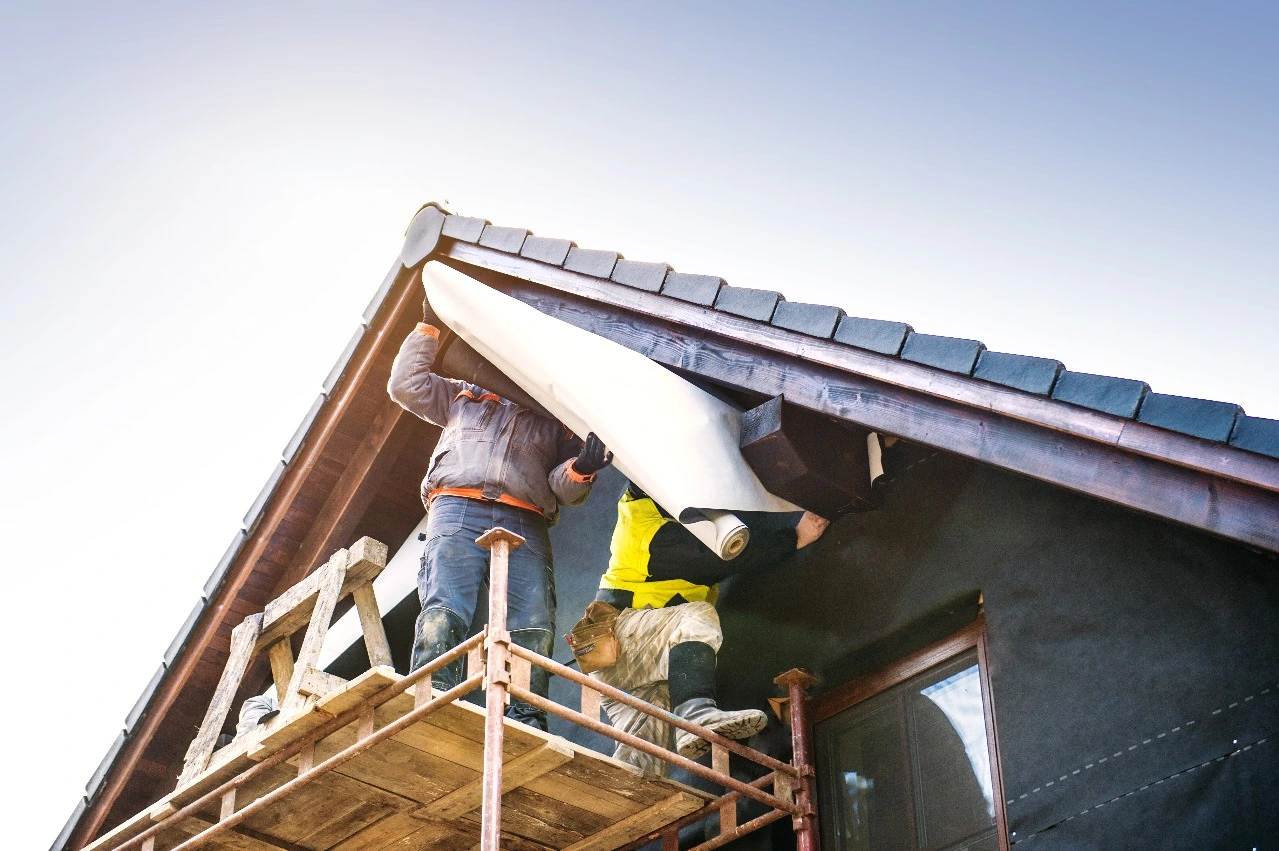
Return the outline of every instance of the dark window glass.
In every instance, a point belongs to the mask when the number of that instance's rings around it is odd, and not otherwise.
[[[900,849],[968,849],[978,851],[997,848],[990,761],[977,650],[972,650],[852,706],[816,725],[818,788],[823,848],[853,851],[896,851]]]

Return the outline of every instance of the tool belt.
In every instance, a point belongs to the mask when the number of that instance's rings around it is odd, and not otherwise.
[[[574,655],[582,673],[589,673],[612,666],[617,661],[620,651],[619,643],[614,632],[614,625],[620,612],[614,607],[602,601],[593,601],[588,606],[583,617],[565,638]]]

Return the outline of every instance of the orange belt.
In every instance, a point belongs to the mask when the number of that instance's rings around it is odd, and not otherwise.
[[[477,488],[442,488],[433,489],[428,495],[428,509],[431,502],[438,496],[455,496],[484,501],[498,502],[534,512],[540,516],[544,516],[543,511],[537,506],[504,493],[493,499],[484,498],[482,490]]]

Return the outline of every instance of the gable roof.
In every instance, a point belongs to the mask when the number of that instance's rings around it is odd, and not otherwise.
[[[718,276],[678,272],[665,263],[630,260],[613,251],[581,248],[569,239],[543,237],[427,204],[412,218],[400,256],[390,270],[216,568],[53,847],[75,847],[151,802],[185,747],[184,735],[197,723],[221,672],[231,628],[322,563],[329,551],[365,533],[383,540],[402,540],[422,514],[416,491],[426,463],[419,449],[439,432],[391,404],[384,391],[392,355],[420,316],[420,268],[429,258],[449,264],[547,313],[628,346],[671,368],[763,397],[775,396],[846,421],[1003,468],[1279,554],[1279,421],[1246,416],[1237,404],[1154,393],[1144,381],[1071,372],[1055,359],[988,351],[980,341],[918,333],[907,323],[849,316],[840,307],[787,301],[781,293],[731,286]]]

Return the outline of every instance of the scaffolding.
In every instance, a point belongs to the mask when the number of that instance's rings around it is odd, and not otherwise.
[[[476,540],[490,551],[489,625],[481,632],[407,677],[395,673],[370,583],[386,564],[386,546],[366,538],[335,554],[328,563],[235,628],[227,664],[173,792],[91,844],[85,851],[189,851],[206,848],[246,851],[372,851],[383,848],[534,849],[634,849],[659,840],[663,851],[678,849],[680,829],[718,815],[718,832],[696,849],[713,849],[790,816],[800,851],[817,851],[810,738],[803,704],[811,676],[795,669],[774,680],[788,691],[793,758],[786,764],[513,643],[507,628],[507,557],[524,539],[499,527]],[[508,701],[516,699],[660,759],[724,789],[718,797],[665,778],[642,774],[630,765],[503,717]],[[276,718],[216,751],[216,741],[253,657],[267,653],[282,710]],[[349,682],[314,668],[337,603],[348,594],[355,599],[372,668]],[[600,722],[602,697],[625,703],[710,742],[710,767]],[[534,664],[581,687],[580,712],[542,697],[529,690]],[[465,657],[468,676],[455,687],[443,692],[431,688],[431,674]],[[730,753],[757,765],[767,773],[750,783],[730,776]],[[736,804],[746,797],[768,808],[764,814],[739,824]],[[458,700],[479,688],[485,692],[484,708]],[[306,631],[295,659],[290,637],[305,626]]]

